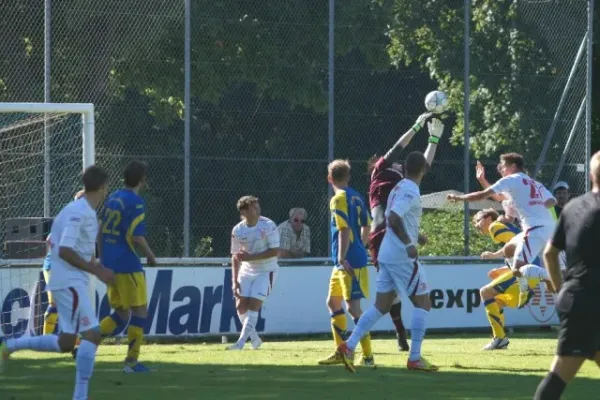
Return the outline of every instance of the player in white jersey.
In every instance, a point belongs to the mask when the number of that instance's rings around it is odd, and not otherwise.
[[[438,367],[430,363],[421,356],[421,347],[426,328],[426,319],[431,306],[427,281],[424,269],[417,259],[418,255],[417,249],[420,221],[422,213],[419,185],[427,169],[428,160],[433,159],[429,145],[425,154],[413,152],[408,155],[405,164],[406,177],[395,186],[389,196],[385,213],[387,221],[387,229],[381,245],[378,258],[379,270],[377,277],[377,294],[375,303],[361,317],[348,340],[338,347],[338,352],[342,357],[347,370],[354,371],[352,360],[354,351],[358,342],[389,310],[397,294],[404,293],[410,299],[414,306],[411,322],[411,345],[407,367],[412,370],[429,371],[437,371]]]
[[[92,300],[88,295],[89,274],[93,274],[106,283],[113,279],[113,273],[95,261],[95,247],[98,228],[96,209],[106,196],[108,176],[104,170],[94,165],[86,169],[83,174],[84,196],[70,203],[61,210],[54,220],[51,231],[51,255],[52,273],[48,287],[52,292],[58,311],[58,321],[61,333],[57,335],[52,334],[14,339],[6,339],[0,346],[1,360],[6,361],[11,353],[24,349],[45,352],[69,352],[73,350],[78,333],[82,336],[76,359],[76,379],[73,400],[88,400],[88,386],[94,367],[96,351],[101,339],[98,322]]]
[[[279,252],[280,238],[277,226],[273,221],[260,215],[260,206],[257,198],[252,196],[244,196],[238,200],[237,207],[242,217],[242,221],[233,228],[231,238],[232,270],[232,286],[234,295],[237,300],[236,306],[239,318],[243,325],[238,341],[226,349],[231,350],[241,350],[249,338],[254,349],[258,349],[262,343],[256,331],[256,325],[262,305],[271,291],[279,268],[277,258]]]
[[[499,194],[505,199],[511,199],[519,217],[523,232],[516,244],[515,254],[512,267],[513,273],[519,279],[520,290],[518,307],[522,308],[526,303],[528,298],[528,281],[518,272],[521,267],[532,262],[539,255],[546,243],[551,237],[554,231],[555,221],[548,209],[554,207],[556,201],[550,192],[540,183],[534,180],[525,173],[525,165],[523,157],[515,152],[501,155],[498,170],[502,178],[492,185],[482,191],[475,192],[464,195],[448,195],[448,201],[479,201]]]

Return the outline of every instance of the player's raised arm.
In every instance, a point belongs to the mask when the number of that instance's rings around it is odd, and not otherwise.
[[[428,167],[429,168],[431,167],[439,142],[443,134],[444,130],[444,125],[439,119],[435,118],[427,124],[428,128],[429,136],[428,145],[424,153]]]
[[[482,163],[478,160],[476,164],[476,178],[484,190],[491,186],[491,185],[487,179],[485,173],[485,168]],[[494,200],[500,202],[507,199],[505,196],[499,193],[495,193],[490,197]]]
[[[404,133],[392,147],[383,157],[386,163],[391,163],[398,159],[400,154],[405,147],[407,147],[410,142],[414,136],[418,131],[422,129],[427,120],[432,116],[432,112],[427,112],[420,115],[417,119],[415,123],[408,131]]]

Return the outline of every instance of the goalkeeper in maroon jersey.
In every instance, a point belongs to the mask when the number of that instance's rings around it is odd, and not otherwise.
[[[419,116],[416,122],[393,146],[384,156],[373,156],[368,165],[368,171],[371,177],[369,192],[369,200],[372,218],[371,231],[368,242],[368,246],[374,265],[378,269],[377,257],[386,229],[385,210],[390,192],[403,177],[401,164],[395,162],[404,148],[408,145],[414,136],[433,115],[428,112]],[[397,296],[389,312],[395,327],[399,351],[408,351],[409,347],[405,328],[402,321],[400,296]],[[443,132],[443,124],[434,125],[428,124],[430,138],[428,142],[437,145]],[[426,237],[419,233],[419,245],[426,244]],[[435,153],[435,147],[431,154],[431,160],[427,160],[430,167]]]

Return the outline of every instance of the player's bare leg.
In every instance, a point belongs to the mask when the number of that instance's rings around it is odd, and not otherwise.
[[[398,346],[398,351],[409,351],[409,347],[406,330],[403,324],[401,312],[401,303],[399,295],[394,301],[390,309],[389,313],[393,323],[395,327]]]
[[[346,313],[343,307],[344,300],[342,296],[329,296],[327,300],[327,306],[329,310],[331,318],[331,327],[334,341],[336,347],[343,343],[347,336],[347,320]],[[341,364],[342,360],[339,354],[338,355],[335,351],[325,358],[318,361],[319,365],[326,365]]]
[[[371,329],[383,315],[389,312],[389,310],[396,296],[396,291],[389,292],[378,292],[376,296],[375,304],[368,309],[361,317],[347,341],[339,345],[337,349],[337,354],[342,360],[346,369],[351,372],[355,372],[354,361],[354,352],[361,339],[369,333]]]
[[[407,368],[411,370],[417,370],[429,372],[438,371],[438,367],[428,362],[421,354],[421,347],[426,331],[426,322],[427,316],[431,308],[431,303],[429,293],[425,294],[412,296],[410,299],[415,307],[412,314],[411,333],[411,346],[409,358],[407,362]]]
[[[507,349],[509,342],[504,327],[504,320],[500,306],[500,304],[496,301],[496,297],[500,294],[494,287],[493,282],[480,289],[480,293],[482,302],[484,304],[487,317],[492,329],[493,335],[492,341],[483,348],[485,350],[490,350]]]
[[[248,306],[244,309],[247,309],[238,341],[234,344],[228,347],[227,350],[242,350],[244,347],[247,340],[251,338],[253,334],[256,334],[256,322],[257,324],[260,308],[262,307],[263,301],[259,299],[251,297],[240,297],[240,302],[244,302]]]
[[[581,366],[586,359],[584,357],[562,356],[556,356],[553,361],[549,372],[539,385],[534,396],[534,400],[558,400],[569,382],[575,377]],[[595,361],[596,361],[600,367],[600,354],[596,353]]]
[[[371,341],[370,333],[365,333],[360,340],[362,355],[362,363],[366,366],[374,368],[376,367],[375,362],[373,355]],[[353,319],[356,328],[361,317],[363,313],[362,311],[360,298],[347,302],[347,308]]]
[[[242,298],[238,298],[236,302],[236,309],[238,317],[243,327],[243,325],[247,317],[248,306],[249,298],[244,297]],[[253,349],[258,350],[263,343],[255,329],[250,335],[250,339]]]

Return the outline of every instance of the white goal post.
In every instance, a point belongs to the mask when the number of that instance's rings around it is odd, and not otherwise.
[[[47,294],[44,290],[41,268],[46,251],[45,242],[51,223],[51,218],[72,199],[77,190],[81,189],[81,173],[86,167],[95,164],[95,128],[94,105],[81,103],[0,103],[0,245],[1,249],[0,266],[0,337],[39,333],[45,310]],[[95,303],[95,281],[91,280],[90,294]]]

